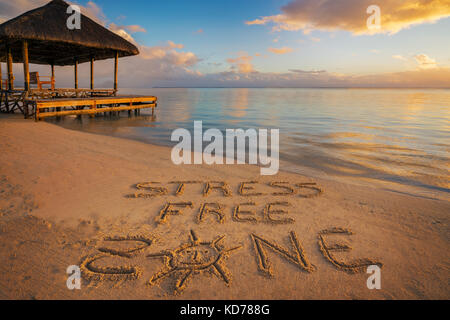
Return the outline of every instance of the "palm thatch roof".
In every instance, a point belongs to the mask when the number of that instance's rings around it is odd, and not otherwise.
[[[53,0],[44,6],[27,12],[0,25],[0,61],[5,61],[7,46],[11,48],[14,62],[22,62],[22,41],[27,39],[29,51],[29,62],[36,64],[73,65],[76,59],[79,63],[88,62],[92,58],[99,60],[113,58],[117,52],[120,57],[135,55],[139,54],[138,49],[131,43],[85,16],[81,14],[81,29],[68,30],[67,21],[70,15],[66,12],[69,4],[61,0]]]

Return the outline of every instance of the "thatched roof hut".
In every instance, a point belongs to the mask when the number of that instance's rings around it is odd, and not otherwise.
[[[53,0],[45,6],[29,11],[0,25],[0,61],[6,62],[7,47],[11,50],[13,62],[23,62],[23,40],[28,41],[28,58],[30,63],[62,66],[67,65],[74,65],[76,60],[80,63],[91,61],[91,59],[100,60],[109,58],[130,56],[139,54],[138,49],[131,43],[85,16],[81,14],[81,29],[68,30],[67,21],[70,15],[66,12],[69,4],[61,0]]]
[[[94,61],[115,58],[114,75],[114,90],[117,91],[118,58],[128,56],[140,54],[136,46],[82,14],[80,16],[80,28],[69,29],[67,24],[73,14],[72,10],[68,10],[69,4],[61,0],[53,0],[46,5],[23,14],[0,25],[0,62],[7,62],[8,76],[7,84],[8,90],[14,90],[13,62],[22,62],[24,66],[24,87],[27,92],[30,86],[29,63],[52,65],[52,80],[54,84],[54,66],[74,65],[74,77],[75,89],[78,89],[78,78],[77,69],[78,63],[91,62],[91,84],[90,89],[94,90]],[[0,91],[2,88],[1,63],[0,64]]]

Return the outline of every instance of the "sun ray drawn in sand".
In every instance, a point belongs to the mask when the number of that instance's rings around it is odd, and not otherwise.
[[[177,280],[175,286],[175,293],[179,293],[185,289],[189,280],[196,274],[207,272],[213,273],[220,279],[224,281],[227,285],[231,285],[231,274],[224,264],[224,260],[234,251],[242,247],[240,245],[226,250],[220,243],[226,236],[220,236],[209,242],[201,241],[193,230],[190,231],[190,241],[171,251],[164,251],[159,253],[146,255],[150,258],[160,257],[165,259],[166,268],[153,275],[147,284],[153,285],[159,280],[173,275]]]

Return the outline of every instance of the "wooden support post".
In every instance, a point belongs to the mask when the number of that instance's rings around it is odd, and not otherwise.
[[[92,57],[90,61],[90,89],[93,90],[94,90],[94,58]]]
[[[74,65],[74,88],[77,89],[78,89],[78,60],[75,60]]]
[[[22,54],[23,62],[24,80],[24,84],[25,96],[23,102],[23,113],[25,118],[29,117],[28,116],[28,106],[26,102],[25,101],[27,97],[30,86],[29,64],[28,53],[28,42],[23,40],[22,45]]]
[[[35,121],[39,121],[40,119],[40,109],[39,109],[37,104],[38,103],[34,102],[35,116]]]
[[[52,84],[51,85],[53,91],[55,88],[55,66],[53,62],[51,64],[51,80]]]
[[[2,71],[2,64],[0,61],[0,90],[3,90],[3,86]],[[0,102],[0,107],[1,105],[1,100]]]
[[[115,57],[114,74],[114,85],[115,95],[118,89],[118,52],[115,53]]]
[[[55,90],[55,85],[56,87],[55,80],[55,66],[53,61],[51,64],[51,86],[52,90]],[[56,111],[61,111],[61,108],[56,108]],[[57,120],[61,119],[60,118],[58,115]]]
[[[97,106],[95,100],[91,106],[92,111],[93,110],[97,109]],[[93,118],[95,117],[95,113],[92,113],[91,112],[90,117]]]
[[[23,70],[24,72],[24,87],[25,91],[28,91],[30,88],[30,80],[29,69],[28,50],[28,43],[27,41],[23,41],[22,46]]]
[[[14,84],[13,67],[13,63],[12,52],[10,47],[8,47],[7,50],[7,62],[8,80],[8,89],[10,90],[14,90]]]

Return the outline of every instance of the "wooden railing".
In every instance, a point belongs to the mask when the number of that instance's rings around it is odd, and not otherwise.
[[[59,89],[53,89],[55,90],[47,89],[30,89],[28,95],[29,99],[38,98],[42,98],[46,99],[55,98],[78,98],[99,97],[97,96],[103,97],[116,96],[117,91],[113,89],[75,89],[61,88]]]

